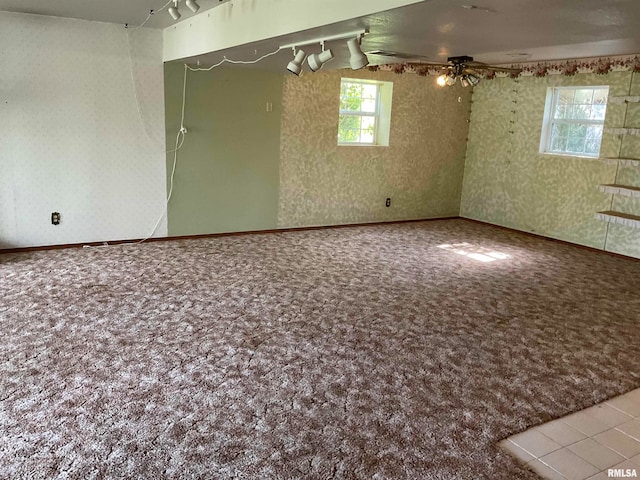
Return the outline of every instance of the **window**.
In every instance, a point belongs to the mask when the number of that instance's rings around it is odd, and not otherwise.
[[[341,82],[338,139],[338,145],[389,145],[390,115],[392,88],[392,82],[380,82],[343,78]]]
[[[605,87],[556,87],[548,90],[540,149],[541,153],[548,153],[566,155],[595,157],[599,156],[609,88]]]

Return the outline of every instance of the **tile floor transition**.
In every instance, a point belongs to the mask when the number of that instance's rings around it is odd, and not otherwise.
[[[565,417],[535,427],[506,439],[500,442],[501,447],[524,463],[543,478],[553,480],[602,480],[612,478],[640,478],[640,388],[623,395]]]

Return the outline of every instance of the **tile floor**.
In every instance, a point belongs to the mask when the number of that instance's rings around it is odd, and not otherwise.
[[[510,437],[500,443],[501,447],[524,463],[543,478],[551,480],[602,480],[612,478],[640,478],[640,388],[628,393],[560,419],[555,420]]]

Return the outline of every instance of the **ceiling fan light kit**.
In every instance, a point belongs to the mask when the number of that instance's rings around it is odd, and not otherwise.
[[[466,75],[467,80],[472,86],[476,86],[479,82],[480,81],[480,77],[479,76],[472,73],[470,73]]]
[[[437,77],[436,84],[442,87],[455,85],[458,79],[463,87],[476,86],[480,82],[481,76],[480,71],[484,70],[489,71],[500,71],[512,73],[519,72],[520,69],[488,65],[483,63],[474,61],[473,57],[467,56],[456,56],[447,58],[448,64],[430,63],[421,63],[411,64],[417,67],[428,67],[441,68],[444,72]]]

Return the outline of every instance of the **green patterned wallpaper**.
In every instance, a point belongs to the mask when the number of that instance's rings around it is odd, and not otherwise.
[[[616,224],[610,224],[606,244],[607,250],[640,258],[640,229]],[[611,126],[622,126],[630,128],[640,128],[640,104],[634,103],[617,107],[621,110],[619,123]],[[640,199],[620,196],[609,196],[612,200],[612,210],[640,216]],[[640,166],[620,166],[615,183],[640,187]],[[618,139],[621,141],[620,149],[620,157],[640,158],[640,136],[626,135]],[[631,76],[631,88],[627,94],[635,96],[640,95],[640,76],[636,73]]]
[[[459,211],[468,124],[470,92],[459,87],[444,89],[435,86],[435,76],[423,77],[412,74],[397,75],[390,72],[380,72],[341,70],[285,77],[280,149],[280,191],[278,227],[345,224],[365,222],[457,216]],[[393,82],[393,105],[389,147],[363,146],[337,146],[340,81],[342,76],[350,78],[362,78]],[[384,207],[387,196],[392,199],[391,208]]]
[[[552,75],[541,77],[500,78],[481,82],[474,90],[461,207],[462,216],[592,247],[608,250],[640,258],[640,230],[604,222],[595,218],[595,212],[611,209],[640,216],[640,200],[614,196],[612,209],[612,195],[600,192],[597,184],[615,183],[617,162],[538,153],[547,88],[557,86],[610,85],[610,96],[625,96],[640,90],[640,79],[629,71],[605,74],[583,73],[572,76]],[[600,157],[626,156],[640,158],[640,137],[604,134]],[[609,104],[604,127],[640,126],[640,113],[637,106],[622,104]],[[640,167],[620,167],[617,182],[640,186]]]

